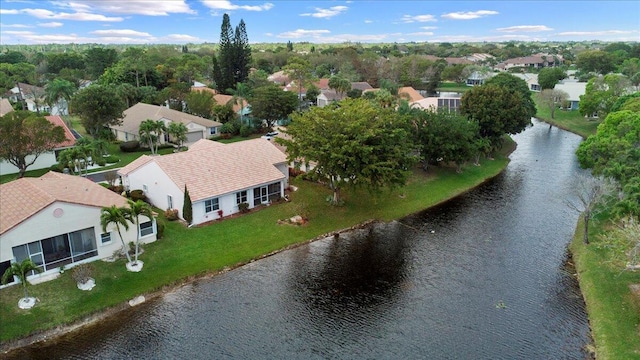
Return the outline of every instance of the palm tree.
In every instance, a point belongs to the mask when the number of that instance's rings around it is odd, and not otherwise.
[[[186,134],[188,130],[186,126],[182,123],[178,122],[173,122],[168,125],[167,132],[172,138],[176,143],[177,141],[178,149],[182,149],[182,145],[187,139]]]
[[[6,284],[11,279],[14,277],[18,277],[19,281],[22,283],[24,291],[24,298],[28,298],[27,286],[29,283],[27,280],[27,276],[29,272],[34,271],[39,273],[43,270],[35,264],[29,257],[20,263],[12,263],[10,267],[4,273],[1,280],[2,284]]]
[[[139,221],[139,216],[144,216],[152,220],[153,213],[150,205],[145,202],[141,200],[134,201],[128,200],[129,209],[128,210],[130,217],[134,224],[136,228],[137,237],[135,245],[135,259],[133,265],[138,265],[139,241],[140,236]]]
[[[240,105],[240,116],[241,124],[244,124],[244,109],[247,104],[246,99],[250,94],[250,89],[247,84],[241,83],[237,83],[235,89],[227,89],[227,92],[234,96],[232,97],[233,104]]]
[[[157,154],[158,145],[160,142],[160,138],[163,133],[167,131],[163,121],[160,120],[156,121],[149,119],[147,119],[140,124],[139,130],[139,134],[142,142],[148,142],[152,155]]]
[[[52,109],[56,104],[59,105],[59,114],[64,115],[67,106],[72,96],[76,90],[76,86],[72,82],[62,79],[54,79],[45,89],[45,101]]]
[[[121,226],[125,228],[125,230],[129,230],[130,212],[125,208],[121,208],[114,205],[110,207],[102,207],[101,213],[100,220],[103,232],[106,232],[106,229],[109,224],[115,224],[118,234],[122,243],[123,250],[126,256],[129,263],[131,263],[131,258],[129,254],[124,240],[121,233]]]

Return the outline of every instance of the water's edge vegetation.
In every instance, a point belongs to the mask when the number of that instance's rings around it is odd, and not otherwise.
[[[140,273],[127,273],[122,260],[113,263],[95,262],[96,288],[90,292],[79,291],[69,273],[62,274],[58,279],[33,286],[29,292],[41,301],[31,310],[19,310],[16,305],[21,290],[17,285],[0,291],[0,310],[3,314],[3,325],[0,331],[0,351],[5,352],[37,342],[49,340],[129,308],[128,301],[140,295],[150,299],[191,281],[212,276],[286,249],[313,241],[342,230],[357,227],[370,221],[388,221],[406,216],[439,204],[463,194],[500,174],[510,162],[508,156],[516,147],[515,142],[508,138],[501,152],[492,159],[484,159],[480,166],[468,165],[461,174],[450,168],[430,168],[428,174],[418,167],[406,187],[376,195],[361,191],[345,191],[345,206],[332,207],[325,201],[330,192],[327,188],[296,178],[292,182],[299,190],[290,194],[291,201],[264,208],[241,217],[228,219],[207,226],[188,229],[178,222],[167,222],[164,238],[145,247],[145,269]],[[300,213],[310,220],[304,226],[278,225],[278,220],[287,218]]]

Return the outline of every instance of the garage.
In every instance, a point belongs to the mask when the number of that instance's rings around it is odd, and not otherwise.
[[[203,138],[203,132],[201,131],[197,131],[195,132],[191,132],[186,134],[187,139],[184,143],[191,144]]]

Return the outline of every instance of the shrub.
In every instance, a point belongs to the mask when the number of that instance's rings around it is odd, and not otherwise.
[[[72,277],[76,282],[81,283],[85,283],[91,278],[93,273],[93,269],[91,265],[84,263],[85,264],[80,264],[74,267],[72,273]]]
[[[95,161],[96,165],[101,166],[105,166],[107,162],[106,161],[103,157],[97,157]]]
[[[156,219],[156,223],[157,229],[156,238],[159,239],[163,238],[163,235],[166,227],[165,222],[159,219]]]
[[[246,213],[249,212],[249,204],[245,202],[238,204],[239,211],[242,213]]]
[[[64,168],[61,164],[57,163],[55,164],[53,164],[50,168],[51,171],[62,173]]]
[[[124,152],[135,152],[139,150],[140,149],[140,145],[139,141],[135,140],[121,143],[119,146],[121,151]]]
[[[114,155],[111,155],[104,157],[104,161],[105,159],[106,163],[111,164],[116,163],[120,161],[120,158]]]
[[[247,137],[252,134],[252,130],[250,126],[246,125],[242,125],[239,132],[241,137]]]
[[[111,185],[113,186],[109,186],[109,190],[110,190],[118,194],[122,194],[123,190],[124,192],[124,187],[121,185]]]
[[[177,209],[167,209],[164,214],[166,219],[170,221],[174,221],[178,219],[179,218]]]
[[[136,189],[138,190],[134,190],[130,191],[129,196],[134,202],[138,200],[147,201],[146,195],[144,194],[143,190]]]

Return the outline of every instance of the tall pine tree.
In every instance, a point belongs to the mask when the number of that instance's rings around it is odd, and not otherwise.
[[[184,195],[183,206],[183,217],[185,221],[189,224],[191,224],[193,220],[193,216],[192,201],[190,197],[190,196],[185,183]]]
[[[228,89],[233,89],[237,83],[243,82],[248,78],[251,60],[251,50],[247,36],[245,23],[242,19],[234,31],[231,25],[229,15],[224,13],[221,29],[219,48],[213,59],[213,77],[218,91],[226,93]]]

